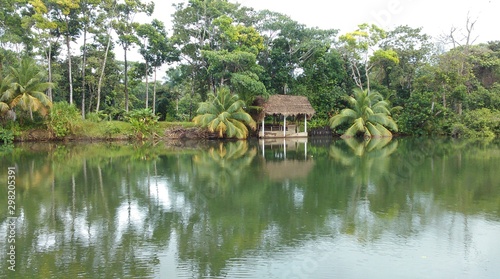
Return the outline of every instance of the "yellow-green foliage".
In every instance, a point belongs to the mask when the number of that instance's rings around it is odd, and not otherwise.
[[[75,134],[77,130],[81,128],[81,122],[82,122],[80,113],[74,104],[69,104],[66,102],[59,102],[55,103],[50,111],[48,124],[48,128],[58,137],[64,137],[70,135]]]

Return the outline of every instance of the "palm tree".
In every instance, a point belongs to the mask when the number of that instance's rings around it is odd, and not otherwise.
[[[221,88],[217,90],[217,95],[210,93],[208,96],[208,101],[201,103],[197,112],[199,115],[194,118],[193,122],[209,129],[210,132],[218,132],[221,139],[225,135],[230,138],[235,137],[239,139],[243,139],[248,137],[248,131],[247,124],[251,129],[256,129],[256,123],[248,113],[243,110],[244,102],[237,97],[239,96],[231,94],[228,88]]]
[[[29,58],[23,58],[18,68],[10,67],[12,82],[10,88],[5,91],[3,95],[3,99],[10,103],[9,105],[11,109],[17,106],[21,107],[24,111],[29,111],[31,119],[33,120],[33,111],[37,111],[44,115],[47,113],[47,109],[53,105],[45,93],[45,91],[53,86],[53,84],[49,82],[44,82],[45,78],[44,74],[36,64],[35,61]]]
[[[10,110],[10,105],[9,107],[7,97],[7,92],[10,88],[11,78],[8,76],[4,78],[3,79],[0,75],[0,116],[3,116],[6,112]]]
[[[367,90],[355,89],[353,93],[354,96],[349,96],[347,99],[351,107],[344,109],[338,114],[330,118],[330,125],[332,129],[344,123],[349,123],[351,125],[342,137],[352,137],[358,134],[363,133],[365,137],[369,138],[376,137],[391,137],[392,133],[385,127],[391,128],[394,132],[398,130],[397,125],[390,115],[390,104],[386,101],[380,93],[375,92],[371,92]]]

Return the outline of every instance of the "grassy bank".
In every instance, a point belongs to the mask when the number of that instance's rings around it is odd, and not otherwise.
[[[146,133],[139,132],[130,122],[116,121],[107,121],[95,122],[85,120],[75,124],[71,131],[65,136],[58,136],[44,125],[38,125],[21,128],[17,125],[10,128],[14,136],[14,141],[20,142],[27,141],[53,141],[57,140],[70,141],[87,140],[91,141],[108,140],[134,140],[139,139],[143,140],[153,138],[177,138],[173,131],[184,131],[185,136],[187,132],[191,134],[203,132],[192,122],[158,122]]]

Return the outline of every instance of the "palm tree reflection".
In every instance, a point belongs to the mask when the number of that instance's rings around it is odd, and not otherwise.
[[[210,196],[215,195],[222,194],[229,190],[231,187],[239,185],[243,175],[252,162],[257,152],[256,147],[249,148],[247,141],[238,141],[234,142],[220,142],[206,150],[202,151],[192,158],[196,166],[198,177],[203,183],[198,183],[199,187],[204,187],[203,192]]]
[[[341,163],[343,166],[348,167],[348,173],[353,180],[352,183],[359,186],[369,186],[373,181],[377,180],[389,172],[389,167],[390,155],[396,151],[398,146],[398,142],[389,138],[376,138],[365,140],[359,140],[355,138],[346,138],[331,145],[329,152],[330,157]]]
[[[331,145],[329,152],[330,157],[337,161],[346,168],[345,173],[346,184],[353,186],[350,200],[346,208],[342,229],[343,233],[356,235],[362,241],[367,240],[370,236],[377,235],[376,227],[373,223],[377,218],[373,218],[375,213],[370,208],[371,204],[368,195],[377,191],[377,187],[381,186],[390,173],[390,156],[397,150],[398,142],[393,141],[389,138],[376,138],[361,140],[353,138],[346,138]]]

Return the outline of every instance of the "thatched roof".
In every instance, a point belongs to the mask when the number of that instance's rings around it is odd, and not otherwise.
[[[306,115],[308,118],[313,116],[315,113],[315,111],[305,96],[281,95],[272,95],[268,99],[263,106],[263,112],[267,115],[278,115],[289,116]]]

